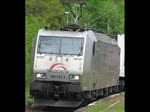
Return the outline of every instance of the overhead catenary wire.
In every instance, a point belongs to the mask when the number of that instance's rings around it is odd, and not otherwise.
[[[78,31],[82,28],[85,27],[94,22],[98,19],[109,13],[111,11],[115,9],[116,8],[118,7],[116,6],[115,6],[103,14],[97,17],[97,18],[86,24],[85,24],[78,29],[77,31]]]

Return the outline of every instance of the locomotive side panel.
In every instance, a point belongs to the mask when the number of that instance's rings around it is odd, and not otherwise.
[[[92,85],[92,81],[91,68],[91,63],[92,49],[92,43],[91,45],[92,40],[88,37],[90,36],[86,36],[85,41],[85,48],[83,58],[84,56],[83,67],[83,75],[81,81],[81,87],[83,91],[90,91],[92,88],[91,83]]]
[[[103,34],[99,35],[102,36],[96,40],[97,39],[91,39],[95,37],[93,35],[89,35],[90,33],[89,31],[85,41],[85,50],[84,57],[83,76],[81,82],[81,87],[83,91],[90,91],[105,88],[114,86],[118,85],[119,75],[119,68],[120,58],[119,56],[120,50],[116,43],[112,43],[115,41],[108,37],[101,35]]]
[[[93,63],[94,61],[96,66],[95,69],[96,69],[95,72],[95,80],[93,84],[93,89],[100,89],[113,86],[118,85],[119,73],[119,66],[118,68],[119,58],[118,56],[119,52],[118,47],[107,44],[106,44],[99,42],[97,44],[96,42],[95,48],[96,50],[98,49],[97,53],[96,51],[95,57],[93,55],[93,61],[94,59]]]
[[[91,91],[93,88],[93,84],[94,80],[93,76],[93,72],[92,68],[93,69],[91,65],[92,58],[93,48],[93,44],[96,40],[97,42],[97,40],[93,32],[94,31],[85,31],[84,33],[85,37],[84,35],[85,39],[84,49],[83,58],[83,74],[82,78],[80,82],[81,83],[81,87],[82,91]]]

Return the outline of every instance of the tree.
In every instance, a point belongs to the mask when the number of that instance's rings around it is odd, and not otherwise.
[[[44,26],[48,26],[49,28],[54,30],[55,29],[59,29],[59,27],[64,18],[61,17],[65,16],[64,13],[64,7],[61,5],[59,0],[26,0],[25,7],[25,30],[26,38],[25,45],[26,51],[25,49],[26,59],[26,66],[25,64],[26,70],[26,86],[30,85],[29,84],[30,76],[30,62],[31,52],[32,44],[32,40],[36,35],[39,29],[43,28]]]
[[[81,18],[80,24],[83,24],[88,23],[97,18],[98,17],[100,17],[99,19],[98,19],[94,22],[88,26],[88,28],[92,28],[103,31],[103,32],[108,33],[115,33],[119,34],[120,33],[124,33],[124,0],[97,0],[93,1],[89,0],[86,0],[87,4],[87,5],[84,9],[83,18]],[[109,13],[106,12],[109,12],[107,11],[111,10]],[[107,13],[105,16],[104,14],[106,13]],[[114,9],[112,10],[110,9]],[[101,17],[99,16],[103,16]]]

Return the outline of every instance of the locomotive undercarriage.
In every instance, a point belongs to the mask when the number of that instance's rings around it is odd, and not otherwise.
[[[78,83],[73,83],[57,82],[46,82],[34,81],[36,82],[32,82],[30,89],[30,92],[31,96],[32,96],[37,99],[45,99],[54,100],[56,101],[65,99],[66,100],[73,100],[77,101],[81,100],[81,93],[80,84]]]
[[[99,89],[98,90],[86,91],[82,92],[80,87],[80,83],[78,82],[71,83],[67,82],[48,82],[36,81],[31,83],[30,91],[30,95],[33,97],[34,97],[36,103],[40,104],[38,105],[52,106],[73,107],[77,107],[82,104],[87,104],[87,102],[91,102],[97,99],[98,98],[105,97],[115,93],[118,93],[119,91],[119,86],[115,86]]]

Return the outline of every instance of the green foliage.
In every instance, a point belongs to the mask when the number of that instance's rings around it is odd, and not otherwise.
[[[34,98],[30,98],[29,91],[29,87],[26,87],[25,92],[26,93],[25,96],[25,100],[26,104],[28,102],[33,102],[34,100]]]
[[[121,101],[115,105],[111,107],[109,106],[113,104],[112,103],[106,102],[100,102],[97,104],[93,106],[87,108],[82,112],[104,112],[102,111],[107,112],[124,112],[124,101],[125,100]],[[108,108],[109,107],[111,108]],[[105,110],[106,109],[108,110]]]
[[[45,26],[46,24],[49,28],[54,29],[58,29],[60,24],[61,24],[62,20],[62,18],[64,15],[64,9],[60,3],[60,1],[58,0],[26,0],[26,16],[38,18],[39,22],[44,21],[45,21]]]
[[[92,24],[88,25],[88,28],[92,28],[103,31],[105,33],[110,33],[123,34],[124,32],[124,0],[92,0],[86,0],[87,4],[84,10],[82,20],[80,22],[82,25],[86,23],[88,23],[94,20],[99,17],[101,17],[94,22]],[[107,12],[109,12],[107,11],[111,10],[108,14]],[[105,13],[107,13],[107,14],[105,16]],[[114,9],[112,10],[110,9]]]
[[[85,110],[82,112],[100,112],[101,109],[102,111],[105,107],[106,109],[109,104],[105,102],[100,102],[100,103],[91,107],[89,107]]]

